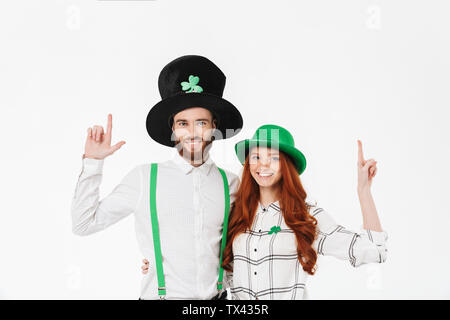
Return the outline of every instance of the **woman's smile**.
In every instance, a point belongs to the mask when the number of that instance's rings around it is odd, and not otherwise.
[[[260,177],[265,178],[270,177],[274,175],[274,173],[268,172],[257,172],[257,173]]]

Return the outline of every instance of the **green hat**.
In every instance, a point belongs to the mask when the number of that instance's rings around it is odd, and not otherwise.
[[[306,169],[306,159],[302,152],[295,148],[295,144],[292,134],[284,128],[280,126],[267,124],[269,125],[264,125],[258,128],[252,138],[241,141],[235,144],[235,152],[242,165],[243,165],[251,147],[260,146],[276,148],[290,156],[296,168],[299,175]]]

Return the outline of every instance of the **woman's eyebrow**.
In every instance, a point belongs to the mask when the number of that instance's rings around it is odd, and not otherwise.
[[[274,152],[271,151],[266,152],[269,154],[279,154],[279,151],[272,151]],[[255,153],[259,153],[259,151],[252,151],[251,154]]]

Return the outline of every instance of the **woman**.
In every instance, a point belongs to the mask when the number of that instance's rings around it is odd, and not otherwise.
[[[377,170],[376,161],[372,159],[364,160],[361,143],[358,139],[358,194],[363,216],[363,231],[359,233],[351,231],[336,223],[330,214],[324,209],[306,201],[307,196],[299,177],[306,167],[306,160],[302,152],[295,148],[293,136],[283,127],[272,125],[265,125],[258,128],[253,138],[236,143],[235,150],[240,161],[244,166],[241,182],[229,219],[227,245],[224,254],[223,267],[233,276],[230,282],[232,299],[304,299],[307,275],[313,275],[316,269],[317,254],[334,256],[343,260],[348,260],[354,268],[366,263],[381,263],[385,261],[387,252],[385,245],[387,233],[382,230],[371,194],[370,187]],[[147,271],[148,265],[144,263],[143,271]]]

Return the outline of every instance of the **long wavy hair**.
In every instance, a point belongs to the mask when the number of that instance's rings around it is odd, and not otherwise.
[[[316,272],[316,268],[317,254],[312,245],[313,242],[316,238],[316,232],[317,220],[308,212],[311,205],[305,201],[307,195],[301,183],[300,178],[292,161],[289,156],[280,151],[280,163],[281,177],[278,183],[278,191],[280,208],[287,226],[294,231],[297,241],[297,248],[298,258],[303,268],[303,270],[312,275]],[[251,228],[257,208],[259,200],[259,186],[250,173],[249,157],[247,156],[244,166],[241,182],[233,207],[230,213],[228,226],[227,241],[222,265],[225,270],[232,271],[232,264],[233,258],[232,245],[235,238],[240,234]]]

